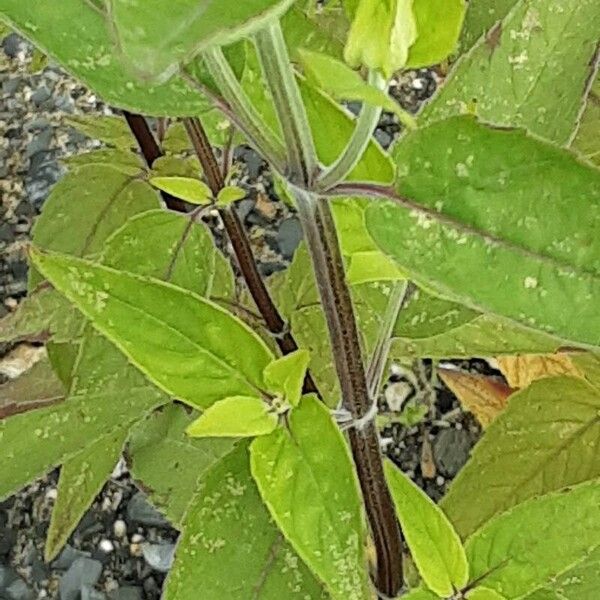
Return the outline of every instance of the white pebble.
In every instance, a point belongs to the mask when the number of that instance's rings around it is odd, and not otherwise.
[[[439,475],[436,479],[436,484],[440,487],[444,485],[445,484],[445,480],[444,477],[440,476]]]
[[[111,553],[114,549],[114,545],[110,540],[106,539],[102,539],[99,543],[99,549],[106,554]]]
[[[132,535],[131,539],[132,543],[136,544],[140,543],[145,540],[144,536],[138,533],[136,533]]]
[[[57,488],[52,487],[47,490],[45,494],[46,499],[52,500],[56,500],[58,495],[58,493]]]
[[[113,526],[113,530],[115,537],[119,538],[123,538],[126,534],[127,530],[127,526],[125,522],[121,519],[119,519],[114,522]]]

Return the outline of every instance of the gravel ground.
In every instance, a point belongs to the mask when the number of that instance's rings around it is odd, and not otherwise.
[[[177,533],[147,502],[144,495],[136,489],[123,465],[119,465],[56,561],[49,565],[43,562],[43,545],[56,492],[57,472],[52,473],[0,504],[0,600],[32,600],[36,598],[59,598],[63,600],[157,600],[172,556]],[[111,114],[110,108],[52,64],[35,74],[30,73],[32,50],[13,33],[3,40],[0,55],[0,131],[3,135],[0,144],[0,315],[14,309],[25,293],[27,268],[23,252],[34,220],[50,189],[65,171],[59,159],[99,145],[63,123],[64,114]],[[428,415],[417,425],[409,427],[395,423],[383,429],[383,440],[387,453],[437,500],[465,462],[481,431],[472,418],[461,411],[456,399],[431,373],[431,365],[424,361],[409,368],[396,366],[385,390],[382,407],[396,410],[405,403],[420,397],[429,403]],[[252,150],[238,147],[234,156],[243,169],[241,182],[252,190],[249,198],[238,203],[238,211],[247,227],[264,276],[282,269],[289,262],[301,237],[300,223],[281,202],[277,202],[265,163]],[[428,71],[410,72],[394,85],[391,92],[406,109],[413,110],[436,90],[436,76]],[[384,115],[376,135],[382,145],[389,146],[400,129],[392,115]],[[487,364],[471,363],[467,368],[488,372]]]

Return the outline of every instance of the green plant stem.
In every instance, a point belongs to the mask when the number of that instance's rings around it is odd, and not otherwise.
[[[230,241],[240,270],[251,295],[266,324],[267,328],[274,337],[283,354],[288,354],[298,349],[297,345],[273,301],[258,270],[246,232],[235,210],[231,207],[220,208],[219,213]],[[202,167],[212,193],[216,197],[225,186],[225,179],[204,128],[198,118],[185,118],[184,124]],[[316,385],[308,371],[304,383],[304,393],[319,393]]]
[[[242,128],[257,151],[279,172],[284,172],[286,151],[283,145],[276,135],[265,125],[241,86],[222,51],[219,47],[208,48],[202,55],[208,70],[218,87],[231,112],[239,121]]]
[[[361,353],[359,337],[350,292],[346,283],[343,261],[332,215],[327,201],[301,189],[293,188],[300,218],[313,264],[328,327],[335,365],[342,392],[343,405],[356,420],[368,413],[372,403]],[[379,439],[375,425],[372,421],[359,431],[351,427],[348,434],[377,555],[377,568],[375,583],[378,591],[389,597],[396,597],[402,585],[402,539],[391,497],[384,476]]]
[[[345,179],[352,171],[358,163],[366,150],[379,120],[382,111],[380,107],[364,103],[356,123],[353,133],[345,149],[334,163],[325,170],[318,179],[318,187],[323,190],[327,190]],[[383,90],[386,83],[384,78],[373,71],[369,71],[368,83]]]
[[[300,92],[291,67],[286,44],[279,22],[275,21],[256,34],[255,41],[264,76],[273,98],[274,104],[282,130],[287,150],[288,170],[285,177],[293,184],[304,187],[310,187],[317,173],[318,165],[312,134]]]
[[[395,324],[398,318],[399,313],[408,301],[414,291],[415,287],[409,280],[393,282],[390,297],[382,321],[378,336],[367,371],[367,378],[370,396],[375,398],[381,385],[389,352],[390,342]]]

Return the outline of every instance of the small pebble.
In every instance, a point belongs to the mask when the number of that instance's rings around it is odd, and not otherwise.
[[[126,522],[121,519],[119,519],[114,522],[113,526],[113,530],[115,537],[120,538],[126,537],[125,536],[127,532],[127,527]]]
[[[110,553],[114,550],[114,545],[110,540],[106,539],[102,539],[99,543],[99,549],[103,552],[107,554]]]

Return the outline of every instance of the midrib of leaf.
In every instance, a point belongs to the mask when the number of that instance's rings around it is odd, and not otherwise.
[[[322,489],[318,479],[315,477],[312,467],[309,470],[311,480],[313,481],[317,490],[319,497],[324,500],[322,504],[326,509],[327,516],[331,524],[335,523],[335,518],[333,518],[331,510],[327,501],[329,497]],[[297,448],[299,453],[303,460],[304,464],[308,465],[311,463],[307,460],[307,456],[303,451],[301,446],[294,437],[291,430],[287,430],[287,433],[290,439]],[[346,540],[339,536],[339,532],[335,527],[331,527],[335,532],[337,538],[342,547],[346,544]],[[295,492],[297,485],[297,478],[294,478],[294,495],[295,499],[297,496]]]
[[[207,355],[227,371],[233,374],[233,378],[246,384],[250,387],[255,390],[258,395],[262,397],[263,391],[255,386],[253,383],[243,377],[240,372],[227,363],[224,359],[211,352],[205,348],[198,345],[198,343],[183,332],[155,316],[142,310],[130,302],[111,294],[111,300],[122,304],[133,310],[133,312],[140,314],[172,332],[181,339],[187,340],[198,350],[200,354]],[[119,342],[113,340],[113,343],[120,348],[122,352],[129,356],[127,349]],[[202,297],[202,301],[223,312],[222,308]],[[150,376],[148,370],[140,365],[137,367],[148,376]],[[96,327],[92,321],[92,326]],[[181,290],[180,287],[175,289]],[[101,334],[103,333],[97,328]]]
[[[164,275],[162,279],[165,281],[170,282],[173,275],[174,268],[182,249],[185,257],[185,243],[191,234],[194,222],[193,217],[190,217],[177,243],[171,259],[168,264]]]
[[[279,551],[281,549],[281,545],[283,541],[283,536],[278,533],[275,538],[269,549],[266,562],[259,576],[259,579],[253,589],[252,600],[260,600],[260,595],[269,575],[272,570]]]
[[[101,222],[113,206],[116,201],[132,182],[139,178],[136,176],[129,176],[127,179],[119,189],[110,197],[93,224],[85,240],[79,256],[85,256],[89,248],[93,242]]]

